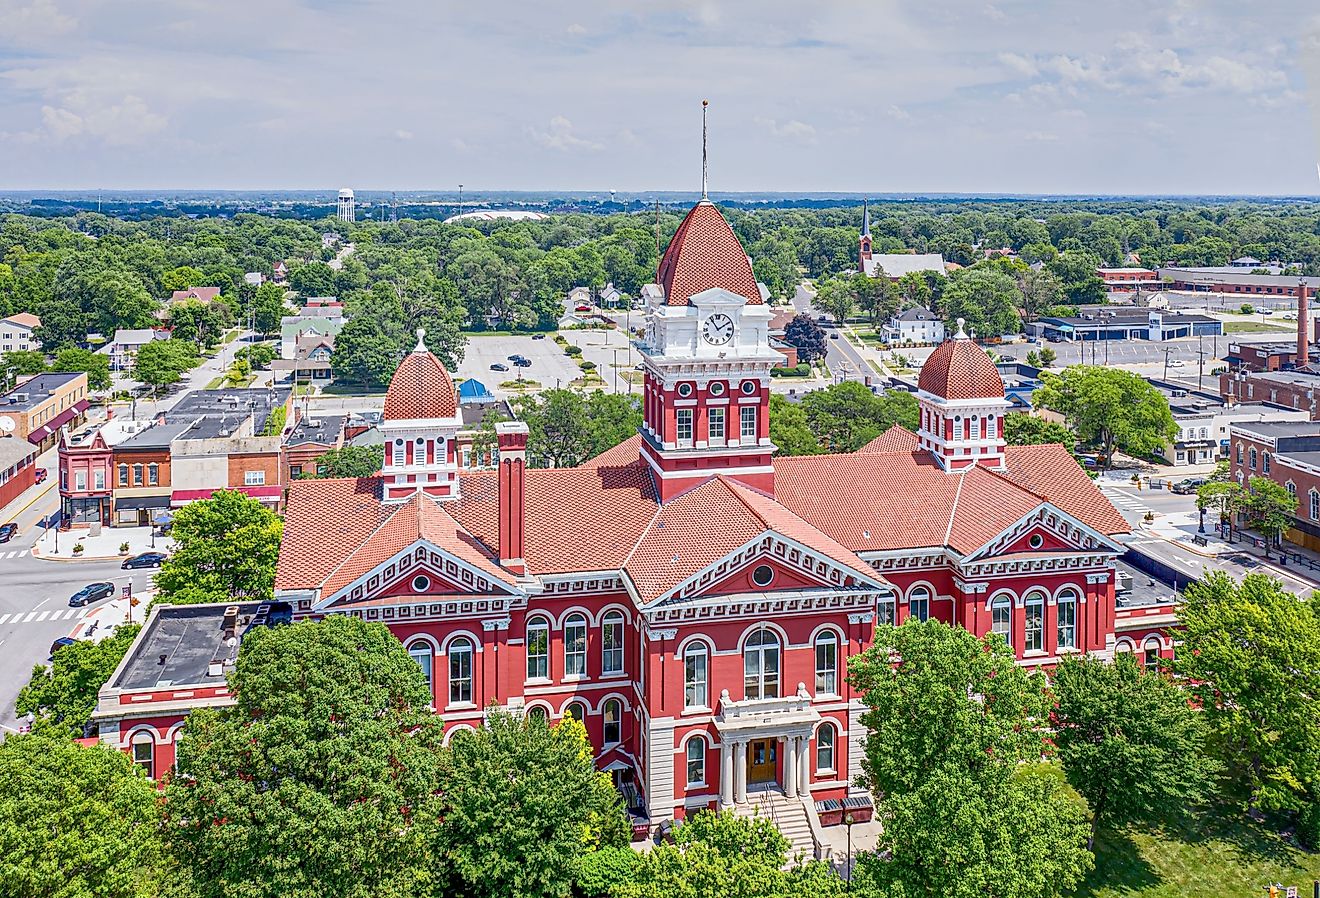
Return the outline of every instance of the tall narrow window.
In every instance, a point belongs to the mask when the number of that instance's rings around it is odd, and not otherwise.
[[[118,482],[120,486],[127,486],[129,483],[129,466],[126,464],[118,464]]]
[[[75,490],[81,492],[86,490],[87,486],[86,471],[80,470],[75,472]]]
[[[969,420],[969,439],[976,440],[980,438],[980,420],[979,416],[972,416]]]
[[[530,620],[527,625],[526,636],[527,668],[527,679],[532,680],[549,678],[549,668],[548,664],[549,654],[549,625],[545,618],[537,617]]]
[[[1155,637],[1150,637],[1145,643],[1143,647],[1143,660],[1144,666],[1148,669],[1153,669],[1157,668],[1160,662],[1160,645],[1159,640]]]
[[[148,778],[154,778],[154,738],[149,732],[141,731],[133,735],[131,743],[133,764],[142,769]]]
[[[1258,452],[1256,448],[1252,447],[1249,451],[1249,465],[1252,470],[1257,469],[1258,459]]]
[[[1271,454],[1268,452],[1264,452],[1262,459],[1262,474],[1269,474],[1271,470]]]
[[[602,625],[602,673],[606,675],[622,673],[624,669],[624,619],[622,614],[616,611],[611,611],[605,615]]]
[[[752,405],[741,406],[740,413],[740,437],[743,442],[754,441],[758,439],[757,416],[757,407]]]
[[[159,465],[156,463],[149,463],[147,467],[148,485],[159,485]]]
[[[885,624],[892,625],[896,623],[896,600],[892,594],[878,600],[877,605],[877,625]]]
[[[1311,520],[1320,520],[1320,493],[1313,489],[1309,491],[1309,516]]]
[[[1012,599],[1007,596],[999,596],[992,603],[991,611],[992,619],[992,632],[1001,636],[1011,647],[1012,643],[1011,629],[1012,611]]]
[[[621,702],[617,699],[610,699],[605,703],[603,711],[603,741],[605,745],[613,745],[621,742]]]
[[[133,465],[133,481],[135,486],[141,486],[143,483],[143,467],[140,463]]]
[[[823,723],[817,731],[816,766],[818,771],[835,771],[835,743],[836,731],[831,723]]]
[[[691,708],[707,708],[707,650],[705,644],[700,642],[691,642],[684,651],[685,705]]]
[[[1044,627],[1044,609],[1045,601],[1042,595],[1035,593],[1028,597],[1025,603],[1024,651],[1042,651],[1044,647],[1043,639]]]
[[[451,642],[448,649],[449,671],[449,704],[471,703],[473,699],[472,681],[473,677],[473,644],[468,638],[458,638]]]
[[[815,680],[815,691],[817,695],[837,695],[837,655],[838,643],[837,636],[832,632],[826,631],[817,637],[815,645],[815,661],[816,665]]]
[[[566,677],[586,675],[586,659],[587,625],[585,617],[580,614],[573,614],[566,621],[564,627],[564,673]]]
[[[909,617],[921,622],[927,621],[929,617],[930,589],[924,587],[917,587],[912,590],[908,599],[909,609]]]
[[[417,642],[408,647],[409,656],[419,665],[429,688],[433,685],[433,652],[431,646],[424,642]]]
[[[699,736],[690,739],[687,744],[686,751],[687,781],[689,785],[699,785],[705,783],[705,766],[706,744],[703,738]]]
[[[98,491],[102,491],[106,488],[105,479],[105,473],[104,469],[98,468],[93,473],[94,488]]]
[[[993,415],[988,415],[985,420],[985,437],[988,439],[992,439],[996,438],[996,417]]]
[[[1076,595],[1071,592],[1067,592],[1060,596],[1056,607],[1057,615],[1058,645],[1059,649],[1072,649],[1077,647],[1076,630]]]
[[[963,440],[963,422],[961,416],[955,416],[953,424],[953,440]]]
[[[693,442],[693,410],[689,408],[681,408],[676,410],[676,439],[679,447],[690,447]]]
[[[721,407],[708,408],[708,439],[711,444],[721,443],[725,442],[725,408]]]
[[[748,637],[744,652],[745,699],[776,698],[779,694],[779,660],[780,646],[776,633],[763,627]]]

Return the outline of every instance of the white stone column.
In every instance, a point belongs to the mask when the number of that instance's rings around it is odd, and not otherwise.
[[[804,737],[800,739],[798,764],[799,784],[799,790],[803,796],[808,796],[810,792],[811,763],[810,758],[810,737]]]
[[[747,760],[748,744],[745,740],[735,743],[736,748],[735,769],[735,803],[747,803]]]
[[[734,754],[733,745],[726,740],[721,743],[721,767],[720,794],[721,808],[731,807],[734,802]]]
[[[796,797],[798,793],[797,762],[798,756],[798,737],[794,736],[785,737],[784,778],[784,786],[787,797],[792,798]]]

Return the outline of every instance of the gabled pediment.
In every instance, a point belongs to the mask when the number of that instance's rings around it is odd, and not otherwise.
[[[316,610],[392,597],[414,600],[429,596],[525,596],[513,574],[472,561],[422,538],[349,579],[331,577],[315,606]],[[417,578],[426,578],[423,585]]]
[[[1111,538],[1049,503],[1043,503],[972,552],[962,557],[964,562],[981,561],[994,557],[1031,552],[1122,552],[1122,547]]]

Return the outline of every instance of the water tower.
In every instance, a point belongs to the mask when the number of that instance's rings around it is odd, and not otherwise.
[[[337,211],[337,216],[340,220],[351,223],[355,221],[355,198],[353,190],[349,188],[341,188],[338,194]]]

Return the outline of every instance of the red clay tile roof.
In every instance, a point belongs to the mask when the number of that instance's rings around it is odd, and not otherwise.
[[[929,357],[921,369],[918,384],[920,390],[948,399],[995,398],[1004,397],[1004,386],[1001,376],[985,350],[966,337],[956,337],[942,343]]]
[[[727,221],[715,206],[704,199],[692,208],[679,227],[659,264],[658,281],[663,287],[668,305],[687,305],[692,296],[712,288],[720,287],[746,298],[749,304],[762,304],[761,296],[746,253]]]
[[[584,467],[596,468],[621,466],[635,463],[639,463],[642,440],[641,434],[636,434],[618,444],[583,463]]]
[[[385,420],[405,420],[435,418],[451,418],[457,416],[457,399],[453,381],[442,363],[429,351],[418,349],[406,356],[392,378],[385,398],[383,416]]]
[[[1057,444],[1023,446],[1007,446],[1005,453],[1006,475],[1044,498],[1052,504],[1098,531],[1110,535],[1129,532],[1131,528],[1114,506],[1101,492],[1064,446]]]
[[[894,424],[882,434],[856,451],[862,454],[875,454],[887,452],[909,452],[917,450],[919,446],[919,441],[916,434],[898,424]]]

